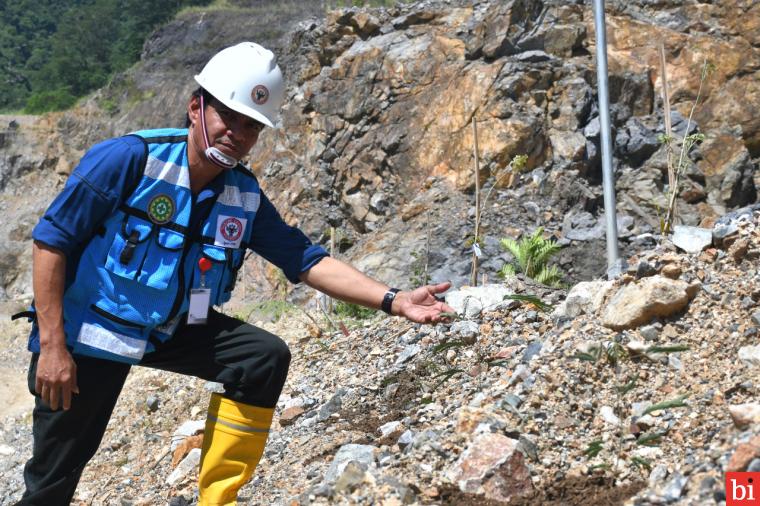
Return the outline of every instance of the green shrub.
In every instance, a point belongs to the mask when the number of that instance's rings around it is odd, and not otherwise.
[[[69,90],[69,88],[66,87],[48,91],[41,91],[33,93],[28,99],[23,112],[30,114],[38,114],[46,112],[67,109],[73,105],[77,99]]]
[[[372,318],[376,314],[376,310],[364,307],[356,304],[340,301],[336,301],[333,312],[338,316],[346,318],[350,318],[360,320]]]
[[[514,256],[516,265],[508,263],[504,265],[500,272],[503,277],[513,276],[518,271],[523,273],[530,278],[545,285],[556,286],[560,284],[562,275],[557,266],[547,266],[548,259],[560,251],[561,247],[552,239],[546,239],[542,237],[543,227],[538,227],[533,234],[518,241],[508,238],[501,239],[501,246]]]
[[[287,301],[274,299],[275,300],[268,300],[257,303],[248,309],[234,315],[237,318],[244,321],[248,321],[262,319],[268,319],[274,322],[278,321],[282,316],[295,310],[297,307],[293,304]]]

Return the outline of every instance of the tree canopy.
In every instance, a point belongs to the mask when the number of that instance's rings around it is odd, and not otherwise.
[[[138,60],[144,41],[156,27],[172,18],[177,11],[186,6],[208,4],[209,0],[153,0],[148,4],[141,0],[0,0],[0,111],[24,110],[25,112],[36,113],[67,108],[80,97],[104,85],[113,73],[124,70]]]

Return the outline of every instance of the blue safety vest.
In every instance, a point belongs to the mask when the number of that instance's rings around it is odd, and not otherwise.
[[[170,338],[181,316],[188,311],[190,290],[203,287],[211,290],[210,305],[219,305],[229,300],[238,271],[242,265],[260,200],[260,190],[254,175],[241,166],[224,172],[224,188],[199,230],[189,230],[192,201],[187,153],[187,130],[162,129],[135,132],[147,144],[143,175],[130,195],[114,214],[107,218],[101,231],[93,237],[83,251],[75,279],[63,295],[64,321],[67,343],[75,353],[136,364],[152,346],[149,342],[151,335],[163,340]],[[202,277],[199,265],[201,257],[210,261],[211,268]]]

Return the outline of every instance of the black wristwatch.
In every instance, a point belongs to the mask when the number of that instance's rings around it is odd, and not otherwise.
[[[392,315],[391,308],[396,295],[400,290],[396,288],[390,288],[385,294],[381,304],[381,308],[386,314]]]

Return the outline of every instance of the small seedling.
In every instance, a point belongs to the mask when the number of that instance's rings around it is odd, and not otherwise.
[[[597,363],[603,356],[608,364],[612,366],[616,366],[620,360],[628,357],[627,351],[619,343],[613,342],[607,345],[597,345],[590,348],[588,352],[577,352],[574,356],[574,358],[584,361],[595,363]]]
[[[504,296],[504,300],[515,300],[528,303],[533,305],[543,312],[545,312],[552,309],[552,305],[544,302],[536,296],[531,294],[509,294]]]
[[[623,359],[628,358],[628,353],[626,349],[620,344],[616,342],[612,342],[610,345],[605,348],[605,353],[607,361],[610,365],[615,366]]]
[[[603,442],[601,439],[597,439],[589,444],[587,448],[583,453],[589,458],[593,458],[597,456],[601,452],[603,448]]]
[[[652,346],[646,349],[646,353],[674,353],[681,352],[690,350],[688,345],[674,345],[672,346]]]
[[[635,465],[636,467],[640,467],[646,469],[647,471],[651,471],[651,462],[641,457],[637,456],[633,456],[631,459],[631,463]]]
[[[501,243],[502,248],[514,255],[516,265],[508,263],[503,266],[500,272],[501,277],[513,276],[518,271],[523,273],[530,278],[542,284],[550,286],[559,286],[561,281],[561,274],[557,266],[547,266],[550,257],[559,252],[561,248],[553,239],[543,239],[543,227],[538,227],[533,234],[518,241],[510,238],[502,238]]]
[[[680,180],[684,175],[688,165],[687,158],[695,143],[703,141],[705,137],[702,133],[688,134],[696,108],[699,104],[705,82],[716,66],[711,63],[705,58],[701,71],[698,91],[690,112],[680,145],[680,152],[676,158],[674,150],[678,147],[679,139],[673,134],[670,123],[670,102],[666,72],[664,46],[660,45],[662,75],[663,99],[666,133],[658,138],[667,148],[668,184],[668,203],[665,218],[660,217],[661,234],[669,234],[677,217],[677,210],[676,201]]]
[[[452,368],[437,374],[430,378],[434,380],[441,378],[431,389],[433,391],[437,390],[440,386],[448,380],[457,375],[461,374],[465,372],[461,369],[456,368]]]
[[[589,352],[577,352],[573,357],[580,360],[595,363],[599,360],[602,351],[600,346],[594,346],[589,349]]]
[[[648,407],[644,411],[642,415],[645,415],[653,412],[662,410],[666,409],[682,407],[687,407],[687,405],[684,401],[688,396],[688,394],[684,394],[673,399],[661,402]]]
[[[467,346],[467,343],[461,340],[451,340],[453,341],[448,341],[437,345],[432,348],[431,353],[436,354],[441,353],[450,349],[460,347]]]
[[[660,439],[667,434],[667,430],[662,431],[643,435],[637,439],[636,444],[644,446],[658,446],[660,443]]]
[[[509,361],[505,359],[498,359],[500,360],[495,360],[487,361],[486,364],[487,364],[489,368],[496,367],[506,367],[509,363]]]
[[[635,386],[639,378],[639,374],[635,374],[630,380],[630,381],[623,385],[615,387],[619,395],[622,396],[626,394],[632,390]]]

